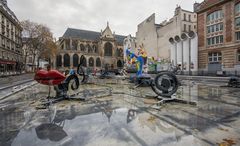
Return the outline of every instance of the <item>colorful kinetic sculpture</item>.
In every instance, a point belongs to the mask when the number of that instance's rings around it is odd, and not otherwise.
[[[130,51],[130,49],[126,49],[126,53],[127,59],[129,64],[136,64],[137,68],[137,77],[141,77],[143,72],[143,67],[145,63],[146,65],[146,61],[147,57],[146,52],[142,49],[138,49],[138,55],[137,55]]]

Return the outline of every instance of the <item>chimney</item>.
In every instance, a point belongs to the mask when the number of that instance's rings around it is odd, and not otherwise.
[[[194,12],[198,11],[200,6],[200,3],[195,2],[193,6],[194,10]]]

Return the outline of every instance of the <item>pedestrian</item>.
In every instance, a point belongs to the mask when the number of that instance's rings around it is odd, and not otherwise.
[[[69,74],[72,75],[76,74],[74,68],[70,69],[70,70]]]
[[[51,65],[49,65],[51,64],[47,65],[47,71],[50,71],[51,69]]]

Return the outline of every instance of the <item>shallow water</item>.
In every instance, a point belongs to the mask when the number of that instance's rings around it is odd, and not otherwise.
[[[226,139],[230,139],[240,145],[240,117],[240,93],[239,89],[225,88],[188,82],[177,91],[175,97],[189,101],[197,102],[196,106],[179,103],[171,103],[157,106],[158,100],[153,98],[154,94],[149,87],[132,89],[132,85],[124,81],[101,80],[101,84],[95,85],[82,85],[77,92],[81,92],[76,96],[85,96],[86,101],[62,101],[52,105],[48,109],[38,110],[35,108],[39,100],[47,94],[47,87],[41,85],[37,85],[27,89],[23,92],[21,92],[0,103],[0,145],[59,145],[152,145],[214,145],[219,144]],[[100,97],[95,97],[97,93]]]

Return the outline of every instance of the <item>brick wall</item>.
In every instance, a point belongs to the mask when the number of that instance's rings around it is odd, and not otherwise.
[[[198,16],[198,22],[197,27],[198,25],[198,40],[199,38],[198,42],[199,40],[198,45],[200,47],[204,47],[205,33],[205,17],[204,13],[200,14]]]
[[[225,40],[227,43],[232,41],[233,40],[232,37],[233,30],[232,29],[233,26],[232,26],[234,22],[233,23],[232,16],[234,12],[234,9],[232,7],[232,3],[228,2],[230,3],[226,3],[224,12],[225,12],[224,18],[225,20],[225,27],[224,29],[226,33],[225,38]]]

